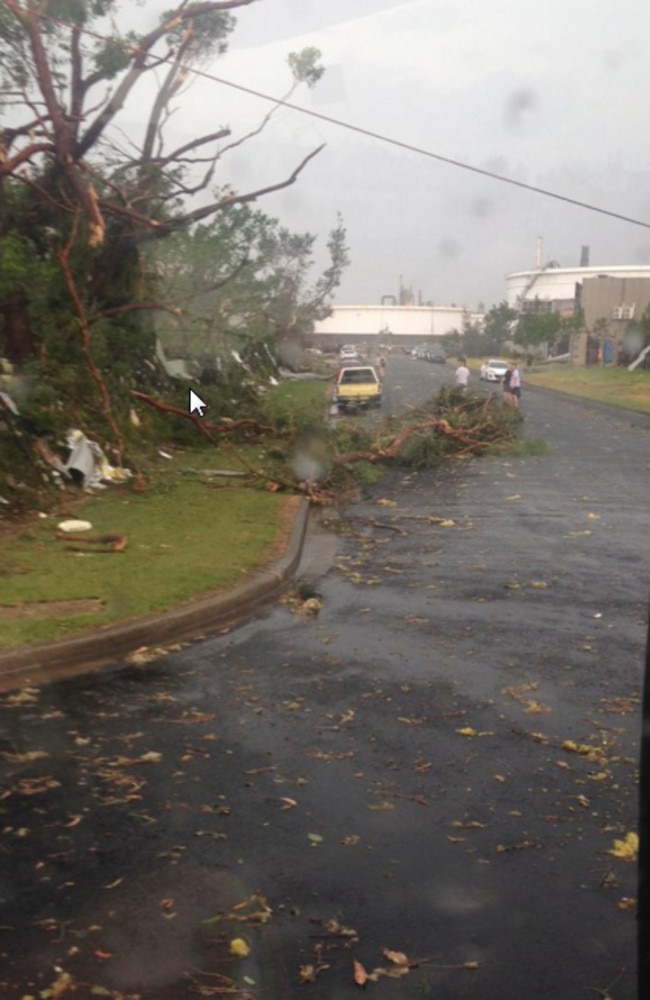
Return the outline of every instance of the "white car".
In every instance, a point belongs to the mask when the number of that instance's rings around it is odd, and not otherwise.
[[[500,382],[508,369],[509,362],[498,359],[490,359],[480,367],[480,379],[484,381]]]
[[[355,347],[351,345],[341,347],[339,355],[341,361],[352,360],[357,360],[359,357],[358,353]]]

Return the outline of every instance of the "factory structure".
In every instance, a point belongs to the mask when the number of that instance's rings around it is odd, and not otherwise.
[[[514,272],[505,276],[507,304],[521,316],[555,313],[567,318],[581,313],[583,320],[582,328],[571,334],[569,353],[571,364],[579,366],[595,363],[613,363],[637,354],[644,336],[639,324],[650,303],[650,265],[590,265],[589,247],[583,245],[577,267],[564,267],[554,260],[544,261],[543,241],[537,238],[533,269]],[[408,348],[424,343],[431,343],[451,333],[460,333],[470,325],[480,330],[484,320],[484,312],[457,305],[439,305],[415,303],[412,297],[402,295],[403,289],[400,277],[400,296],[385,296],[379,304],[335,305],[326,319],[316,322],[309,341],[319,347],[336,349],[347,343],[359,344],[367,353],[375,346]]]
[[[521,315],[539,315],[545,313],[558,313],[563,316],[572,316],[582,309],[584,327],[571,335],[570,362],[577,366],[595,363],[615,363],[620,356],[634,354],[640,345],[639,323],[650,302],[650,265],[609,265],[591,266],[589,259],[589,248],[583,245],[578,267],[563,267],[553,260],[543,264],[543,241],[537,238],[534,269],[512,273],[506,276],[507,304]]]
[[[376,305],[367,304],[333,306],[330,314],[326,319],[316,322],[314,332],[310,339],[321,348],[339,347],[347,343],[363,343],[370,347],[381,344],[384,348],[411,347],[421,343],[430,343],[454,331],[461,332],[467,323],[481,323],[483,315],[458,306],[434,306],[391,303]]]

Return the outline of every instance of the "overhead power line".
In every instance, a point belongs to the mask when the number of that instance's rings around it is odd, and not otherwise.
[[[650,229],[650,223],[609,209],[503,175],[392,137],[293,103],[252,88],[198,69],[188,64],[182,64],[179,68],[193,75],[247,94],[277,106],[281,106],[326,123],[424,157],[515,187],[646,229]],[[112,41],[108,37],[83,27],[80,32],[100,41]],[[64,27],[74,27],[71,23],[45,13],[40,16]]]
[[[290,109],[335,126],[376,140],[381,142],[493,180],[519,188],[638,226],[650,229],[650,223],[577,199],[482,168],[467,163],[363,127],[272,96],[252,88],[239,84],[200,70],[190,70],[197,75],[258,98]]]

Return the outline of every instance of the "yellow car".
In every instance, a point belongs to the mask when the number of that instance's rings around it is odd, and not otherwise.
[[[359,408],[371,406],[380,406],[382,397],[382,384],[374,368],[370,366],[361,366],[359,367],[344,367],[339,372],[334,386],[333,401],[337,406],[339,410],[355,410]]]

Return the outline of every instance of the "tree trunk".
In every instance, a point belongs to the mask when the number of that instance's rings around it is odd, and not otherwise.
[[[33,357],[36,351],[37,341],[32,326],[28,310],[28,304],[24,295],[16,294],[0,302],[0,336],[1,352],[12,364],[20,366]]]

